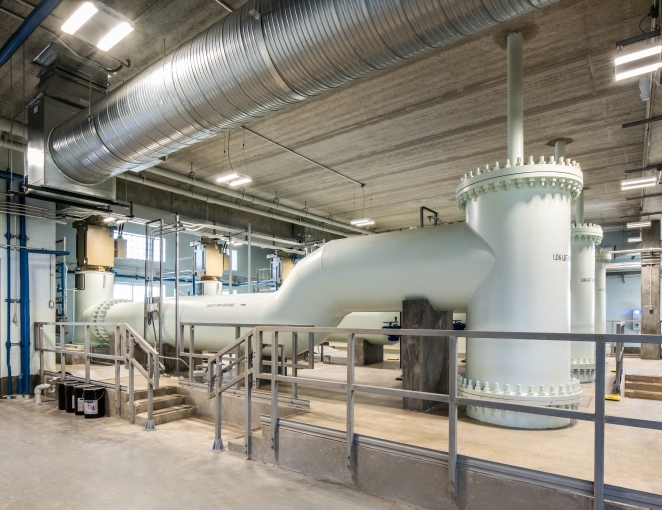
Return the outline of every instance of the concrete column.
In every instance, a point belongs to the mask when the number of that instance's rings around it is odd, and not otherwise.
[[[355,366],[365,366],[384,362],[384,345],[373,345],[366,340],[361,338],[355,338]]]
[[[654,251],[651,255],[642,252],[641,285],[642,329],[642,334],[660,334],[660,253]],[[651,221],[651,227],[642,229],[642,249],[660,247],[660,220]],[[641,351],[641,359],[661,360],[661,351],[660,344],[642,344]]]
[[[434,393],[448,393],[448,384],[449,368],[448,349],[449,341],[447,337],[440,338],[417,336],[407,337],[403,336],[401,340],[402,344],[402,370],[403,390],[422,391]],[[412,300],[403,302],[402,325],[404,329],[429,329],[452,330],[453,311],[444,312],[435,310],[427,300]],[[424,412],[436,407],[438,403],[421,399],[403,398],[403,409]]]

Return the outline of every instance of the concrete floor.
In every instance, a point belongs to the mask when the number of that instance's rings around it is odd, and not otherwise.
[[[588,480],[593,480],[593,423],[574,421],[567,427],[555,430],[517,430],[484,424],[465,416],[461,408],[458,438],[460,454]],[[445,451],[448,449],[448,422],[446,409],[424,414],[403,410],[400,398],[368,394],[356,394],[355,420],[357,433]],[[606,430],[606,483],[661,494],[662,488],[662,432],[609,425]],[[298,421],[343,430],[345,426],[345,392],[318,388],[299,386],[299,397],[310,400],[311,412],[289,418]],[[606,401],[607,414],[662,421],[662,402],[624,398],[617,402]],[[396,388],[402,384],[394,379],[399,374],[397,361],[386,361],[382,364],[356,368],[355,376],[358,384],[368,384]],[[333,364],[317,365],[314,371],[300,371],[300,376],[342,381],[346,378],[345,356],[342,350],[335,352],[325,349],[325,355],[331,353]],[[662,376],[662,361],[645,361],[634,358],[626,358],[626,373],[656,374]],[[594,384],[582,384],[584,395],[580,408],[594,412]],[[613,385],[614,374],[609,370],[607,378],[608,394]],[[397,351],[386,351],[385,359],[397,357]],[[614,367],[614,358],[608,360],[610,370]],[[282,384],[282,394],[287,392],[288,386]]]
[[[211,452],[213,425],[193,419],[160,425],[156,432],[150,434],[117,418],[89,420],[59,411],[54,401],[36,407],[32,400],[0,400],[0,429],[3,433],[3,447],[0,459],[0,509],[133,509],[216,508],[239,509],[267,508],[271,509],[314,508],[321,510],[352,509],[404,509],[408,506],[381,499],[355,490],[252,461],[247,461],[226,453],[216,454]],[[241,435],[241,431],[225,426],[224,440]]]

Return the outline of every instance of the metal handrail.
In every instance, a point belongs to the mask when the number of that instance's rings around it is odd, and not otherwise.
[[[457,363],[449,363],[449,394],[443,394],[361,385],[354,383],[354,342],[356,334],[382,334],[382,329],[296,327],[280,326],[258,326],[242,337],[250,355],[245,357],[245,382],[247,389],[251,378],[271,381],[272,404],[271,415],[271,447],[278,450],[278,382],[284,382],[301,385],[341,389],[347,392],[347,416],[346,439],[347,465],[350,470],[355,469],[354,413],[354,397],[356,392],[372,393],[445,402],[449,404],[448,491],[454,499],[457,495],[457,433],[458,405],[465,405],[565,418],[594,422],[594,472],[593,493],[595,510],[604,510],[604,475],[605,425],[610,424],[658,430],[662,430],[662,422],[606,415],[605,402],[606,369],[604,363],[596,363],[595,413],[582,411],[500,402],[458,396],[458,378]],[[324,334],[347,334],[347,376],[346,383],[315,379],[302,379],[292,376],[278,375],[278,339],[279,333],[294,333],[293,338],[300,333],[307,333],[312,337],[315,333]],[[463,330],[462,338],[482,338],[596,342],[596,359],[605,359],[606,343],[622,341],[622,335],[514,332],[469,331]],[[397,332],[401,336],[447,337],[449,341],[449,360],[457,360],[457,330],[402,329]],[[272,351],[277,357],[272,359],[270,372],[262,372],[261,354],[262,338],[264,333],[270,333]],[[247,421],[244,441],[247,460],[251,458],[252,439],[249,421]],[[641,343],[662,343],[662,335],[640,335]],[[295,358],[290,365],[285,363],[284,354],[280,367],[299,367]],[[246,394],[245,405],[250,418],[250,390]],[[256,338],[260,340],[254,352],[250,351],[251,340]],[[647,497],[660,499],[662,506],[662,498],[646,493]]]
[[[94,358],[114,361],[115,369],[115,407],[119,413],[121,405],[120,396],[120,364],[124,363],[129,368],[129,423],[135,423],[134,393],[135,369],[148,381],[148,419],[145,427],[146,431],[155,430],[153,415],[153,391],[159,387],[159,353],[139,334],[129,324],[123,323],[50,322],[34,322],[35,351],[39,353],[41,382],[45,384],[45,374],[44,353],[60,354],[60,377],[62,381],[66,380],[66,354],[74,354],[85,357],[85,382],[90,383],[90,360]],[[83,326],[85,330],[84,352],[67,350],[62,343],[61,337],[60,349],[54,349],[44,348],[44,326]],[[114,355],[99,354],[90,352],[90,330],[91,326],[100,327],[114,327]],[[135,348],[136,344],[147,356],[147,367],[145,370],[135,357]]]

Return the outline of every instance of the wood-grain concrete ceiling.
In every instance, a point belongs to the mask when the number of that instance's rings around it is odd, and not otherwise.
[[[566,154],[581,163],[586,185],[586,221],[608,224],[623,223],[623,216],[639,214],[639,202],[625,199],[638,193],[619,191],[624,170],[640,167],[644,157],[644,126],[622,130],[622,123],[645,117],[645,104],[640,98],[636,79],[614,82],[615,42],[638,34],[640,21],[650,8],[650,0],[562,0],[551,6],[342,87],[250,124],[251,129],[367,185],[363,189],[239,129],[172,155],[160,167],[186,175],[193,169],[196,180],[211,181],[231,168],[254,178],[245,191],[271,201],[277,196],[281,203],[344,221],[366,216],[376,219],[378,231],[417,225],[420,205],[436,210],[444,221],[460,221],[464,216],[454,202],[454,191],[461,175],[477,167],[506,161],[506,73],[505,34],[515,29],[525,30],[525,155],[550,157],[554,151],[546,143],[556,138],[572,138]],[[213,0],[106,1],[107,5],[136,18],[136,34],[113,49],[117,57],[132,59],[131,69],[121,71],[112,81],[116,85],[162,56],[164,36],[169,51],[226,14]],[[47,34],[36,32],[26,44],[26,59],[32,59],[50,40]],[[0,69],[0,100],[8,101],[8,65]],[[18,24],[0,12],[0,33],[10,34]],[[22,91],[21,62],[14,64],[14,91]],[[64,19],[76,2],[65,0],[55,13]],[[26,14],[16,0],[6,0],[2,6]],[[31,90],[37,82],[26,69],[26,86]],[[650,198],[646,207],[661,207]],[[48,19],[52,30],[60,27]],[[235,8],[244,1],[230,2]]]

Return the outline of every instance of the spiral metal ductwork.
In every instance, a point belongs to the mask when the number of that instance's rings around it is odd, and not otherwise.
[[[157,165],[160,158],[348,82],[526,13],[553,3],[558,0],[250,0],[246,5],[216,23],[94,104],[89,112],[84,110],[53,130],[49,142],[49,149],[56,164],[67,176],[80,183],[95,184],[128,170],[137,171]]]

